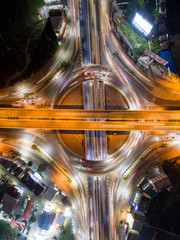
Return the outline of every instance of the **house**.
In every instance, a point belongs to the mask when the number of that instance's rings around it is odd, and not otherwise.
[[[166,23],[162,23],[160,24],[159,25],[159,30],[162,34],[162,32],[166,32],[167,30],[167,28]]]
[[[17,202],[18,201],[9,195],[10,194],[5,193],[2,199],[3,203],[3,206],[1,210],[8,214],[9,215],[11,214],[13,210],[16,206]]]
[[[150,203],[151,199],[150,197],[147,197],[142,194],[141,195],[141,196],[138,203],[138,210],[143,212],[146,213],[147,213]]]
[[[18,198],[22,195],[18,192],[18,189],[13,186],[10,186],[7,190],[7,194],[8,194],[12,197],[16,199],[20,199]]]
[[[15,216],[17,217],[21,217],[23,215],[24,201],[25,200],[23,196],[18,202],[15,210]]]
[[[144,223],[140,221],[134,219],[134,220],[131,227],[132,229],[137,231],[140,232],[141,232],[141,231],[143,227]]]
[[[44,194],[44,198],[49,201],[51,201],[54,197],[57,192],[54,188],[50,187],[48,187]]]
[[[178,74],[178,72],[173,59],[171,54],[170,51],[161,51],[160,53],[160,57],[166,60],[167,62],[168,63],[164,66],[168,69],[169,68],[171,72],[175,73],[173,74]]]
[[[166,23],[166,19],[164,15],[165,14],[161,14],[158,18],[158,22],[159,24]]]
[[[28,200],[28,202],[25,210],[22,218],[21,221],[26,221],[27,217],[28,219],[33,205],[33,200]]]
[[[164,34],[159,36],[159,39],[162,43],[162,41],[166,41],[167,39],[167,34]]]
[[[20,178],[25,170],[26,170],[26,167],[24,165],[20,165],[20,167],[19,165],[15,171],[14,170],[14,175],[15,177],[19,177]]]
[[[9,161],[4,159],[1,163],[7,170],[10,168],[13,163],[14,162]]]
[[[168,188],[171,188],[172,186],[168,176],[164,173],[162,173],[162,174],[158,176],[151,179],[150,180],[152,186],[157,193],[158,193]]]
[[[11,162],[11,164],[9,168],[6,169],[10,172],[12,172],[12,175],[18,167],[19,166],[15,163],[17,162]]]
[[[8,181],[10,180],[6,179],[3,179],[3,180],[0,186],[0,201],[1,201],[4,195],[4,194],[6,191],[8,187]]]
[[[127,214],[126,223],[128,223],[130,229],[137,230],[135,231],[141,232],[142,228],[143,228],[145,216],[144,213],[143,213],[139,211],[137,212],[136,210],[135,212],[129,213]]]
[[[26,171],[24,175],[21,179],[21,180],[29,190],[33,192],[36,196],[39,196],[45,189],[47,187],[42,184],[44,183],[39,183],[35,181],[36,177],[35,179],[35,173],[31,170],[27,170],[29,171]],[[37,181],[39,181],[38,178]]]
[[[152,199],[156,197],[157,196],[157,192],[153,189],[149,183],[148,179],[144,178],[143,178],[138,187],[140,190],[141,188],[141,190],[146,197],[150,197]]]
[[[161,0],[160,7],[162,13],[165,13],[166,11],[166,0]]]
[[[44,191],[46,187],[45,187],[41,184],[36,183],[34,187],[34,190],[33,191],[36,196],[38,196]]]
[[[168,62],[168,61],[165,60],[165,59],[158,55],[148,49],[147,48],[144,52],[144,55],[147,56],[151,57],[153,59],[160,64],[164,66],[169,63]]]
[[[125,240],[139,240],[140,239],[140,235],[138,231],[131,229],[129,229],[127,234],[125,238]]]
[[[160,43],[161,49],[159,50],[163,51],[168,50],[168,45],[167,41],[162,42]]]
[[[43,211],[43,213],[42,213],[38,227],[43,230],[49,230],[49,229],[51,226],[54,220],[56,214],[54,213],[56,212],[51,212]]]
[[[149,196],[144,196],[144,194],[139,192],[136,192],[135,196],[134,197],[133,203],[133,207],[137,210],[141,211],[145,213],[147,213],[150,203],[151,199]]]
[[[12,219],[10,224],[13,226],[16,226],[23,229],[25,228],[25,222],[20,221],[13,219]]]
[[[143,222],[144,222],[145,218],[145,216],[143,212],[141,211],[140,211],[133,209],[132,214],[133,219],[136,220]]]
[[[58,215],[58,216],[56,220],[56,224],[61,225],[59,226],[63,226],[65,221],[65,217],[63,215],[59,214]]]
[[[61,0],[61,2],[64,8],[67,6],[67,0]]]

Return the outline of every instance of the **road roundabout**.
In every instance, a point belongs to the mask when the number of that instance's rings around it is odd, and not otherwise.
[[[100,65],[90,65],[92,66],[79,68],[74,77],[74,76],[68,80],[66,86],[63,91],[58,93],[57,102],[54,106],[59,109],[84,109],[83,100],[84,97],[83,92],[84,82],[92,85],[96,82],[103,84],[104,93],[103,91],[104,99],[104,108],[107,110],[137,110],[141,109],[143,105],[142,103],[143,99],[138,96],[127,86],[124,83],[117,75],[108,68]],[[122,160],[124,160],[128,152],[134,145],[138,144],[138,140],[141,135],[139,132],[134,131],[128,132],[109,131],[105,133],[105,147],[107,150],[107,158],[94,160],[86,157],[86,135],[84,131],[59,130],[61,131],[57,131],[58,136],[64,148],[68,150],[72,160],[71,163],[77,170],[89,175],[102,175],[111,171],[116,168]],[[95,97],[93,92],[92,98]]]

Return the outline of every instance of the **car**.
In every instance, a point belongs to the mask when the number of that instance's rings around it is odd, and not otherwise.
[[[167,140],[172,140],[176,137],[172,136],[164,136],[160,137],[160,140],[169,141]]]

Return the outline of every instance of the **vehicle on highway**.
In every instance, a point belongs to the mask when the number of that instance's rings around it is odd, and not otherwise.
[[[172,136],[164,136],[160,137],[160,140],[169,141],[167,140],[172,140],[176,137]]]
[[[34,98],[30,99],[26,98],[27,99],[20,99],[13,102],[9,104],[10,108],[11,106],[14,107],[24,107],[32,105],[35,105],[35,99]]]

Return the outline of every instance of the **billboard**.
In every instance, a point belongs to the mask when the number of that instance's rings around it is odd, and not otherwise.
[[[138,13],[137,12],[134,18],[132,24],[142,33],[146,36],[150,33],[153,27],[153,25],[146,20]]]

